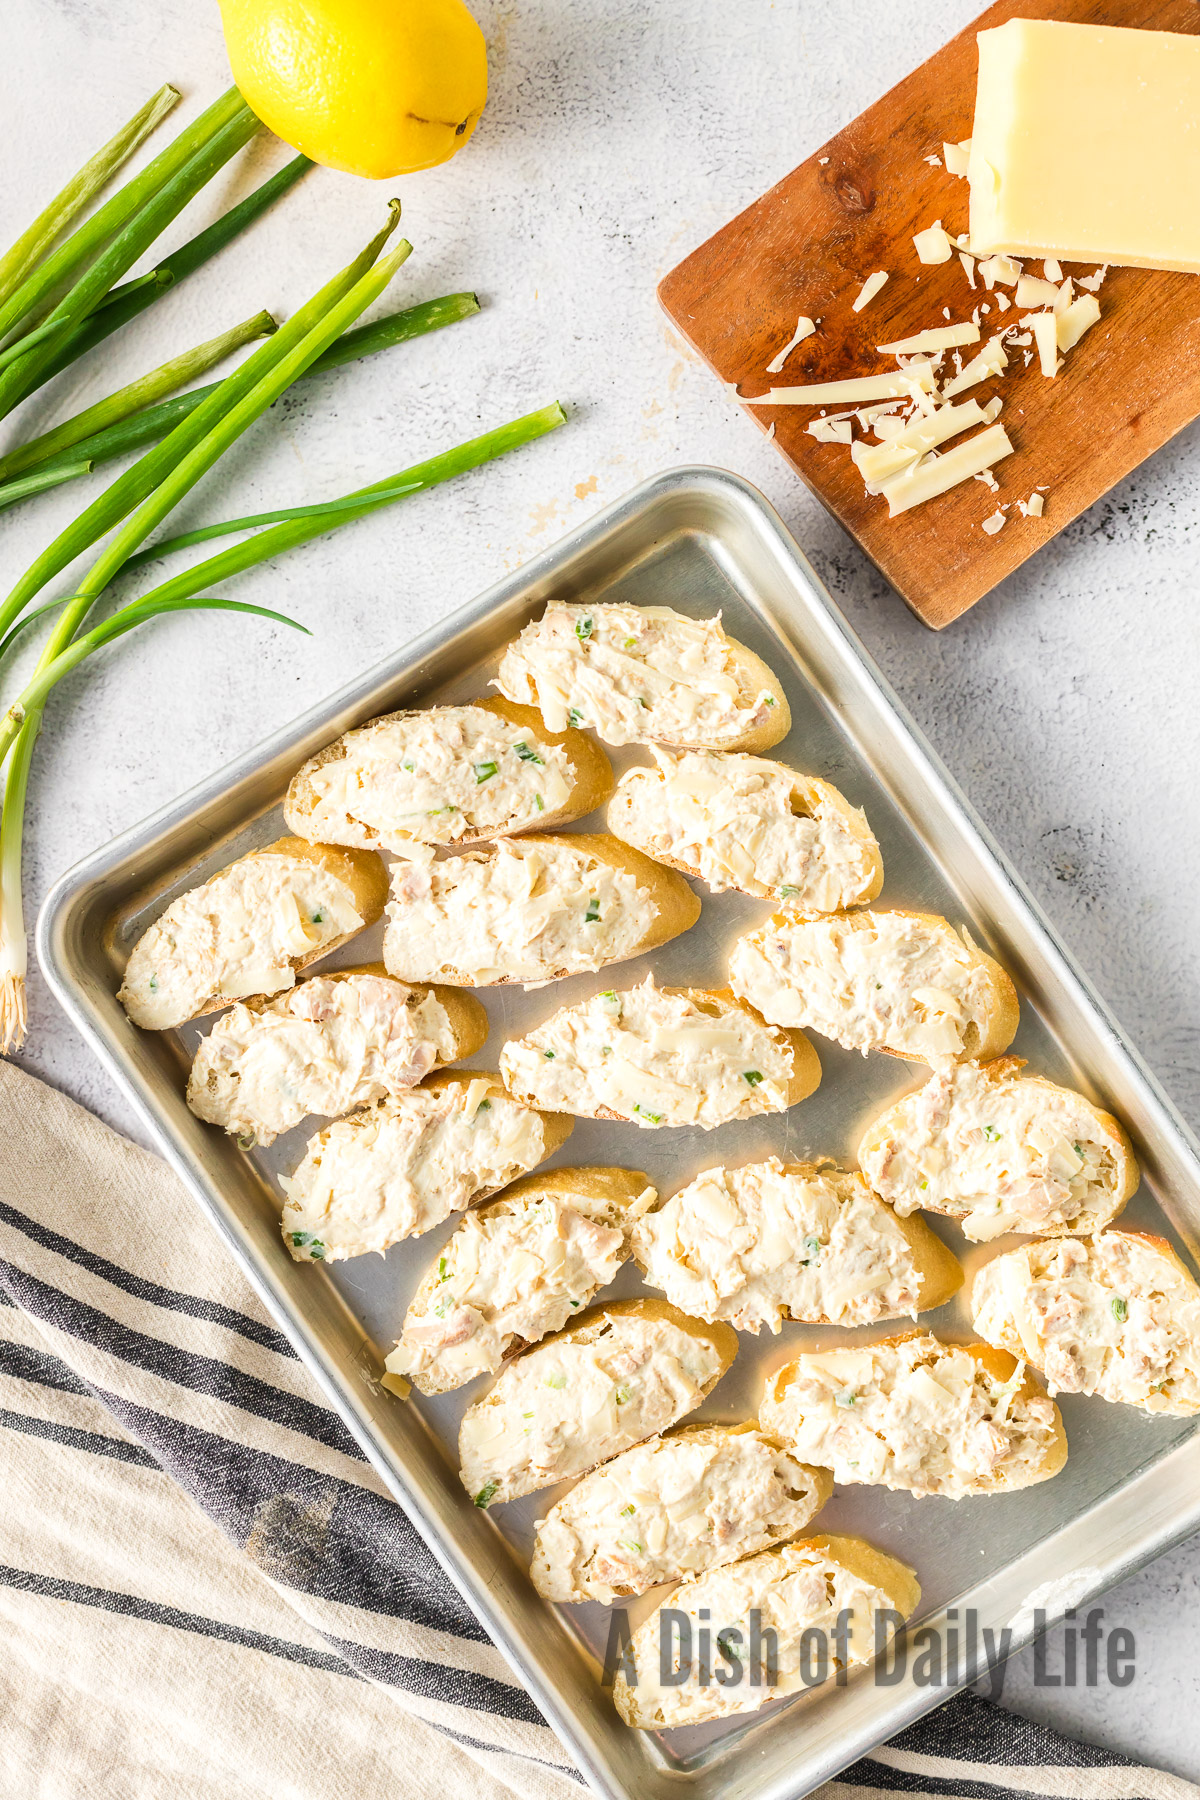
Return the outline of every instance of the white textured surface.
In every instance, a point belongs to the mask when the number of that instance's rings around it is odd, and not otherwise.
[[[922,629],[664,324],[653,289],[667,269],[971,18],[973,0],[775,0],[475,0],[491,49],[492,99],[472,146],[446,169],[375,187],[317,170],[248,236],[21,415],[22,436],[265,305],[286,313],[356,251],[397,189],[415,252],[380,311],[457,288],[478,288],[485,313],[441,334],[308,384],[261,423],[177,516],[190,522],[340,493],[558,396],[573,409],[569,426],[538,446],[229,585],[227,593],[289,610],[313,628],[312,640],[237,618],[180,617],[125,642],[55,694],[33,780],[27,887],[33,905],[67,866],[277,727],[648,474],[684,461],[730,466],[757,483],[778,508],[856,628],[1191,1123],[1200,1126],[1200,973],[1196,960],[1200,709],[1196,704],[1199,429],[1190,428],[946,634]],[[5,0],[6,151],[0,236],[7,243],[75,167],[164,79],[186,88],[171,131],[228,82],[213,0]],[[1136,1629],[1139,1677],[1131,1689],[1032,1689],[1030,1653],[1010,1668],[1005,1700],[1062,1727],[1200,1780],[1195,1671],[1200,1665],[1200,1542],[1193,1540],[1109,1597],[1107,1619]],[[34,977],[28,1065],[134,1136],[130,1113]],[[0,518],[6,585],[79,506],[88,484],[76,484]],[[247,152],[165,241],[179,242],[284,160],[275,143]]]

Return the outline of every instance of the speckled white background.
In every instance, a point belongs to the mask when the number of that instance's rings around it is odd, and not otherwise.
[[[458,288],[477,288],[486,310],[446,332],[310,383],[258,425],[177,516],[192,522],[343,492],[557,396],[572,409],[569,427],[520,455],[245,577],[225,591],[301,616],[312,640],[237,618],[178,617],[125,642],[55,694],[33,779],[27,885],[33,904],[71,863],[245,749],[649,474],[681,462],[718,463],[751,478],[775,504],[850,619],[1192,1125],[1200,1126],[1198,590],[1200,426],[1186,431],[944,635],[922,629],[667,327],[653,298],[656,281],[680,258],[971,19],[975,0],[553,0],[473,0],[490,45],[492,96],[473,144],[448,168],[378,187],[317,170],[247,237],[31,405],[7,434],[24,436],[265,305],[284,315],[360,247],[396,187],[415,252],[380,311]],[[215,0],[4,0],[4,242],[162,80],[186,90],[172,130],[228,83]],[[1200,1781],[1200,1540],[1192,1540],[1110,1596],[1107,1617],[1137,1633],[1137,1680],[1130,1689],[1035,1689],[1031,1652],[1011,1665],[1004,1699],[1026,1713]],[[34,976],[30,1043],[21,1060],[120,1128],[139,1135],[127,1108]],[[82,483],[0,517],[5,586],[80,504]],[[165,241],[180,242],[285,160],[269,139],[235,161]]]

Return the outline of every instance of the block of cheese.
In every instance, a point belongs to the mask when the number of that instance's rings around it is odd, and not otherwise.
[[[979,76],[969,162],[971,251],[1010,253],[1200,273],[1200,35],[1013,18],[1003,26],[978,33]]]

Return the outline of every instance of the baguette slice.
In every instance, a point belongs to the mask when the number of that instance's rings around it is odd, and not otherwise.
[[[899,910],[862,911],[842,915],[789,917],[780,914],[735,942],[730,962],[730,986],[775,1024],[811,1028],[853,1050],[878,1050],[913,1061],[995,1057],[1010,1044],[1020,1019],[1014,984],[998,963],[937,915]]]
[[[829,1163],[785,1164],[773,1157],[739,1168],[710,1168],[635,1225],[631,1247],[648,1285],[663,1291],[672,1303],[705,1320],[721,1319],[756,1334],[762,1326],[777,1334],[783,1319],[851,1328],[942,1306],[965,1280],[961,1265],[922,1221],[901,1219],[869,1189],[861,1174],[838,1170]]]
[[[920,1604],[920,1587],[911,1569],[857,1537],[819,1536],[795,1541],[711,1571],[676,1588],[662,1606],[686,1618],[686,1643],[678,1620],[666,1620],[661,1607],[634,1632],[631,1649],[638,1685],[631,1686],[622,1665],[614,1679],[613,1702],[624,1723],[642,1730],[672,1729],[753,1711],[811,1685],[820,1661],[814,1653],[814,1638],[827,1652],[826,1666],[832,1672],[842,1650],[835,1635],[840,1613],[848,1612],[845,1664],[850,1669],[870,1663],[895,1634],[893,1621],[876,1617],[887,1611],[908,1619]],[[673,1680],[664,1686],[659,1652]],[[803,1633],[814,1633],[804,1645],[805,1661],[800,1660]]]
[[[530,1575],[538,1594],[553,1602],[612,1601],[646,1592],[655,1585],[689,1579],[800,1534],[832,1494],[832,1481],[828,1473],[803,1466],[751,1421],[736,1425],[686,1425],[628,1450],[583,1478],[538,1524]]]
[[[1200,1414],[1200,1287],[1165,1239],[1144,1233],[1110,1230],[1089,1239],[1038,1240],[996,1257],[979,1271],[972,1286],[974,1327],[990,1342],[1027,1359],[1043,1373],[1052,1393],[1084,1394],[1139,1407],[1151,1414],[1182,1418]]]
[[[777,901],[787,911],[833,912],[874,900],[883,885],[883,863],[863,811],[854,807],[828,782],[799,773],[783,764],[748,755],[706,751],[675,753],[652,747],[656,768],[632,767],[620,780],[606,817],[610,831],[665,864],[704,881],[716,892],[734,890]]]
[[[286,1197],[280,1226],[295,1261],[336,1261],[374,1251],[382,1255],[392,1243],[428,1232],[451,1215],[496,1192],[550,1156],[571,1133],[573,1120],[528,1109],[505,1093],[497,1075],[487,1072],[455,1070],[432,1075],[423,1084],[328,1125],[308,1142],[304,1158],[290,1179],[279,1178]]]
[[[779,742],[791,728],[790,710],[780,683],[765,663],[746,647],[725,635],[719,616],[695,621],[666,607],[619,604],[588,605],[554,601],[505,650],[495,684],[510,701],[537,706],[550,730],[561,730],[570,725],[591,726],[607,745],[662,743],[682,749],[721,749],[760,752]]]
[[[592,1310],[507,1365],[490,1388],[463,1416],[459,1444],[462,1482],[479,1508],[518,1497],[585,1472],[665,1429],[698,1407],[732,1364],[737,1352],[737,1336],[728,1326],[703,1324],[655,1298],[613,1301]]]
[[[286,837],[239,859],[172,901],[133,946],[118,997],[132,1021],[145,1029],[170,1029],[243,999],[267,997],[293,987],[297,974],[380,918],[387,894],[387,873],[381,859],[373,853]]]
[[[1113,1221],[1137,1188],[1141,1176],[1129,1139],[1118,1121],[1079,1094],[1036,1076],[1020,1077],[1024,1059],[1009,1057],[983,1065],[968,1061],[937,1071],[922,1088],[902,1098],[870,1125],[859,1148],[859,1162],[872,1187],[904,1216],[920,1208],[955,1218],[970,1241],[987,1242],[1009,1231],[1049,1236],[1088,1235]]]
[[[284,806],[289,827],[303,837],[410,855],[421,846],[473,843],[530,829],[544,830],[579,818],[604,802],[613,791],[612,769],[602,750],[579,730],[546,731],[536,710],[493,697],[463,705],[404,711],[382,716],[345,734],[304,765],[292,779]]]
[[[530,1104],[584,1116],[634,1123],[644,1128],[690,1124],[706,1129],[735,1120],[784,1111],[816,1090],[821,1070],[815,1051],[801,1033],[776,1030],[727,990],[657,988],[651,975],[640,986],[618,993],[611,990],[559,1011],[523,1038],[508,1041],[500,1056],[501,1075],[510,1091]]]
[[[607,834],[572,834],[559,837],[540,835],[506,840],[428,864],[402,862],[395,864],[382,954],[389,971],[407,980],[434,980],[457,986],[539,983],[599,969],[653,949],[690,928],[700,915],[700,903],[685,880]]]
[[[657,1201],[656,1191],[642,1171],[608,1167],[578,1167],[528,1175],[512,1183],[498,1198],[465,1216],[424,1278],[408,1308],[400,1339],[386,1361],[388,1374],[408,1378],[427,1396],[452,1391],[483,1372],[496,1373],[506,1358],[563,1326],[614,1277],[629,1255],[628,1230],[634,1219]]]
[[[919,1332],[894,1337],[865,1348],[841,1348],[803,1355],[768,1377],[761,1408],[761,1423],[802,1459],[831,1470],[837,1485],[864,1484],[953,1499],[1012,1492],[1054,1477],[1067,1461],[1067,1442],[1058,1409],[1029,1375],[1024,1362],[987,1344],[951,1345]]]
[[[278,998],[240,1003],[220,1018],[198,1048],[188,1082],[187,1105],[200,1117],[263,1147],[310,1115],[334,1118],[417,1085],[431,1070],[480,1050],[488,1035],[488,1017],[478,1000],[449,988],[407,985],[390,977],[381,962],[312,976]]]

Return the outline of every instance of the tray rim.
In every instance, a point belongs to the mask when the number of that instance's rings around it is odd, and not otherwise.
[[[613,1781],[588,1736],[509,1629],[498,1598],[424,1515],[423,1501],[354,1403],[356,1394],[303,1319],[292,1312],[282,1288],[252,1255],[185,1152],[161,1122],[135,1076],[124,1068],[116,1043],[63,957],[68,923],[98,889],[163,836],[201,814],[298,741],[341,714],[369,704],[379,688],[419,669],[423,655],[538,584],[612,531],[684,493],[721,498],[741,509],[765,543],[807,590],[813,621],[833,640],[903,737],[924,782],[996,874],[1058,980],[1073,989],[1136,1086],[1152,1131],[1184,1156],[1200,1185],[1200,1143],[1063,943],[1011,863],[840,611],[773,507],[752,483],[730,471],[695,463],[654,474],[476,597],[70,868],[48,891],[35,927],[37,956],[50,989],[212,1224],[359,1446],[524,1683],[569,1752],[606,1800],[633,1800],[632,1790]],[[1079,1577],[1097,1577],[1048,1605],[1050,1621],[1122,1580],[1200,1527],[1200,1433],[1195,1433],[1075,1515],[1061,1533],[1077,1531],[1083,1519],[1095,1521],[1122,1496],[1169,1467],[1192,1502],[1165,1521],[1147,1510],[1151,1525],[1137,1545],[1105,1566],[1077,1570]],[[874,1722],[849,1732],[835,1754],[815,1764],[794,1763],[795,1776],[759,1787],[755,1800],[797,1800],[951,1695],[955,1688],[909,1689],[881,1731]],[[1036,1635],[1026,1606],[1013,1636],[1012,1653]],[[659,1769],[680,1793],[690,1771],[659,1760]],[[1007,1573],[1036,1552],[1030,1548],[1004,1567]],[[950,1604],[966,1605],[987,1581]]]

